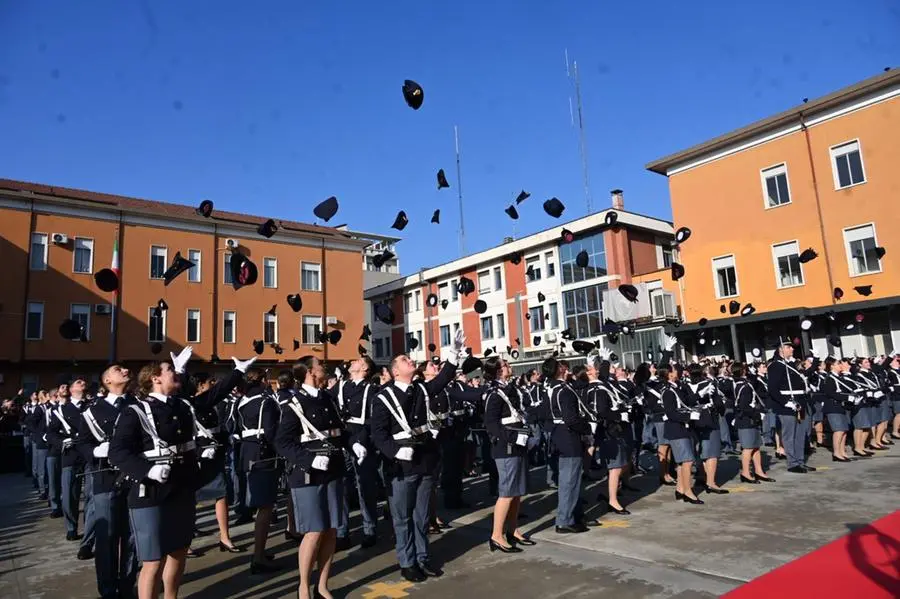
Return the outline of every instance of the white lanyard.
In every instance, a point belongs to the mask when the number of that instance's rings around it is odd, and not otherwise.
[[[213,433],[199,422],[199,419],[197,418],[195,410],[193,406],[189,401],[182,399],[182,400],[189,408],[193,417],[195,438],[201,436],[209,439],[213,439]]]
[[[302,406],[295,394],[288,403],[289,407],[294,411],[300,422],[304,432],[301,438],[301,442],[317,440],[324,440],[329,438],[317,429],[308,419],[305,415]],[[263,411],[261,407],[260,412]],[[261,425],[261,416],[260,423]]]
[[[168,444],[159,437],[155,424],[149,402],[142,399],[138,401],[138,405],[133,404],[129,406],[137,415],[143,429],[152,439],[154,446],[157,450],[168,447]]]
[[[833,374],[829,375],[835,380],[838,386],[843,388],[849,393],[853,393],[855,390],[845,383],[841,381],[839,377]]]
[[[873,390],[877,390],[878,388],[877,380],[873,381],[868,377],[866,372],[861,370],[856,374],[858,374],[858,378],[862,380],[868,388]]]
[[[501,418],[501,424],[512,424],[517,422],[524,423],[525,421],[520,412],[514,407],[506,394],[498,386],[493,389],[493,392],[499,395],[507,405],[510,411],[510,422],[504,422],[508,418]],[[488,394],[486,401],[489,400],[491,394]]]
[[[108,440],[108,437],[99,425],[92,413],[90,407],[83,412],[83,416],[88,425],[88,427],[98,442],[102,443]]]
[[[54,414],[61,423],[67,435],[71,436],[72,433],[71,428],[67,422],[62,412],[62,407],[59,407]]]
[[[379,397],[382,401],[395,420],[401,427],[403,431],[411,435],[412,431],[405,414],[392,388],[388,387],[383,390],[389,397],[393,404],[383,395],[379,395]]]
[[[758,400],[758,396],[753,387],[750,383],[745,381],[741,381],[735,384],[735,396],[738,397],[745,386],[750,388],[751,392],[751,408],[755,409],[759,409],[763,406],[760,400]]]

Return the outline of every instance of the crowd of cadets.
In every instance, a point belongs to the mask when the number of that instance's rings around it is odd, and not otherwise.
[[[630,476],[657,474],[661,486],[675,486],[675,500],[703,505],[696,491],[726,495],[717,476],[717,462],[724,453],[740,456],[742,483],[770,483],[760,451],[768,445],[794,475],[815,470],[805,462],[816,447],[830,447],[835,463],[866,459],[900,439],[900,353],[878,359],[795,358],[789,341],[779,345],[770,361],[745,364],[723,358],[698,360],[683,366],[666,350],[657,364],[643,363],[633,373],[620,367],[606,349],[571,370],[566,361],[549,358],[537,369],[516,378],[501,356],[475,361],[466,355],[460,333],[448,361],[416,364],[402,354],[380,370],[365,356],[329,374],[315,357],[304,357],[290,369],[273,374],[234,358],[235,370],[220,380],[186,372],[190,347],[168,361],[149,363],[135,376],[119,363],[103,370],[97,392],[88,394],[85,378],[76,376],[54,391],[33,393],[21,415],[35,491],[49,506],[51,518],[64,518],[66,539],[79,542],[78,559],[95,559],[98,589],[102,598],[176,596],[194,535],[197,501],[214,501],[220,552],[244,552],[229,538],[230,510],[237,524],[255,522],[250,572],[255,575],[279,569],[265,549],[279,494],[288,495],[285,537],[299,543],[299,597],[331,597],[328,586],[334,552],[351,547],[348,519],[351,506],[359,505],[362,523],[361,547],[367,549],[377,544],[378,500],[387,495],[384,517],[390,521],[402,576],[415,583],[443,573],[430,559],[428,537],[450,526],[439,517],[439,507],[464,509],[463,478],[483,470],[496,501],[489,550],[515,554],[536,543],[519,529],[521,499],[529,490],[528,467],[546,463],[547,485],[558,490],[556,533],[582,533],[603,522],[583,516],[582,481],[606,471],[608,493],[597,498],[610,512],[626,515]],[[481,380],[467,377],[473,366],[481,366]],[[78,534],[80,510],[84,519],[84,535]]]

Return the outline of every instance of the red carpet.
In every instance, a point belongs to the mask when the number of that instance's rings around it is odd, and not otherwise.
[[[879,520],[855,530],[847,535],[743,585],[723,596],[724,599],[777,599],[781,598],[800,599],[825,599],[836,597],[851,599],[895,599],[900,597],[900,510]]]

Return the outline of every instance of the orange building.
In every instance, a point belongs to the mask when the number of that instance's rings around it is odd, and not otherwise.
[[[327,360],[345,360],[357,357],[357,339],[363,324],[361,255],[368,243],[349,231],[279,220],[277,233],[267,240],[256,231],[265,218],[214,210],[210,219],[198,215],[193,207],[0,179],[0,240],[4,275],[0,295],[0,396],[9,396],[19,388],[52,388],[63,375],[75,372],[94,378],[111,358],[135,365],[154,359],[162,359],[190,344],[196,360],[207,362],[202,370],[218,372],[231,364],[230,356],[246,358],[254,354],[253,341],[265,342],[259,363],[275,367],[309,353]],[[259,274],[256,284],[235,290],[226,266],[233,249],[242,252],[256,264]],[[119,252],[121,279],[119,294],[103,293],[93,280],[96,272],[111,265],[115,243]],[[162,276],[178,252],[197,265],[165,286]],[[87,341],[66,341],[57,329],[69,317],[85,325]],[[319,343],[318,333],[322,330],[343,330],[343,338],[337,345]],[[301,294],[302,309],[295,313],[286,302],[287,294]],[[160,319],[152,313],[160,298],[169,306]],[[150,351],[156,342],[163,346],[158,356]]]
[[[675,226],[690,227],[692,237],[680,246],[678,258],[687,271],[681,282],[686,323],[676,331],[696,353],[726,353],[747,358],[755,347],[771,349],[781,335],[801,339],[805,349],[815,347],[824,354],[881,354],[900,347],[900,243],[900,212],[897,208],[900,173],[900,71],[890,71],[648,164],[647,169],[668,176]],[[731,315],[730,303],[751,304],[757,310],[749,316]],[[808,248],[818,256],[808,262],[799,258]],[[807,317],[813,326],[806,332],[799,324]],[[709,350],[712,341],[719,341],[717,350]],[[702,318],[709,320],[704,328],[697,323]],[[706,343],[699,347],[701,329]]]

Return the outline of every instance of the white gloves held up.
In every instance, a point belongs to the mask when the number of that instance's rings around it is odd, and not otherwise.
[[[238,370],[239,372],[246,373],[247,369],[257,360],[257,356],[255,356],[247,360],[240,360],[235,357],[232,357],[235,366],[235,370]]]
[[[666,336],[665,341],[665,347],[666,351],[670,351],[674,348],[677,343],[677,339],[673,336]]]
[[[177,374],[182,374],[188,361],[190,360],[193,350],[192,346],[188,345],[182,349],[182,351],[177,356],[170,351],[170,355],[174,369]]]
[[[523,433],[519,433],[516,439],[515,444],[522,447],[526,447],[529,437],[529,435]]]
[[[700,412],[694,411],[693,410],[690,414],[690,420],[694,421],[699,420],[701,416]]]
[[[150,469],[147,475],[147,478],[155,481],[161,483],[167,482],[170,473],[171,467],[167,465],[153,465]]]
[[[214,459],[216,450],[215,447],[206,447],[201,452],[201,459]]]
[[[412,447],[401,447],[395,455],[395,459],[405,461],[412,461],[413,457],[413,451],[414,451]]]
[[[312,468],[315,469],[325,471],[328,469],[330,459],[328,456],[324,456],[320,455],[315,457],[312,462]]]
[[[93,449],[93,456],[97,458],[107,458],[109,449],[109,442],[103,442]]]
[[[358,464],[361,464],[367,455],[367,449],[363,445],[357,442],[352,445],[352,452],[356,455]]]
[[[462,328],[457,330],[450,352],[450,360],[448,361],[455,363],[458,367],[462,365],[467,356],[466,352],[464,350],[466,339]]]

